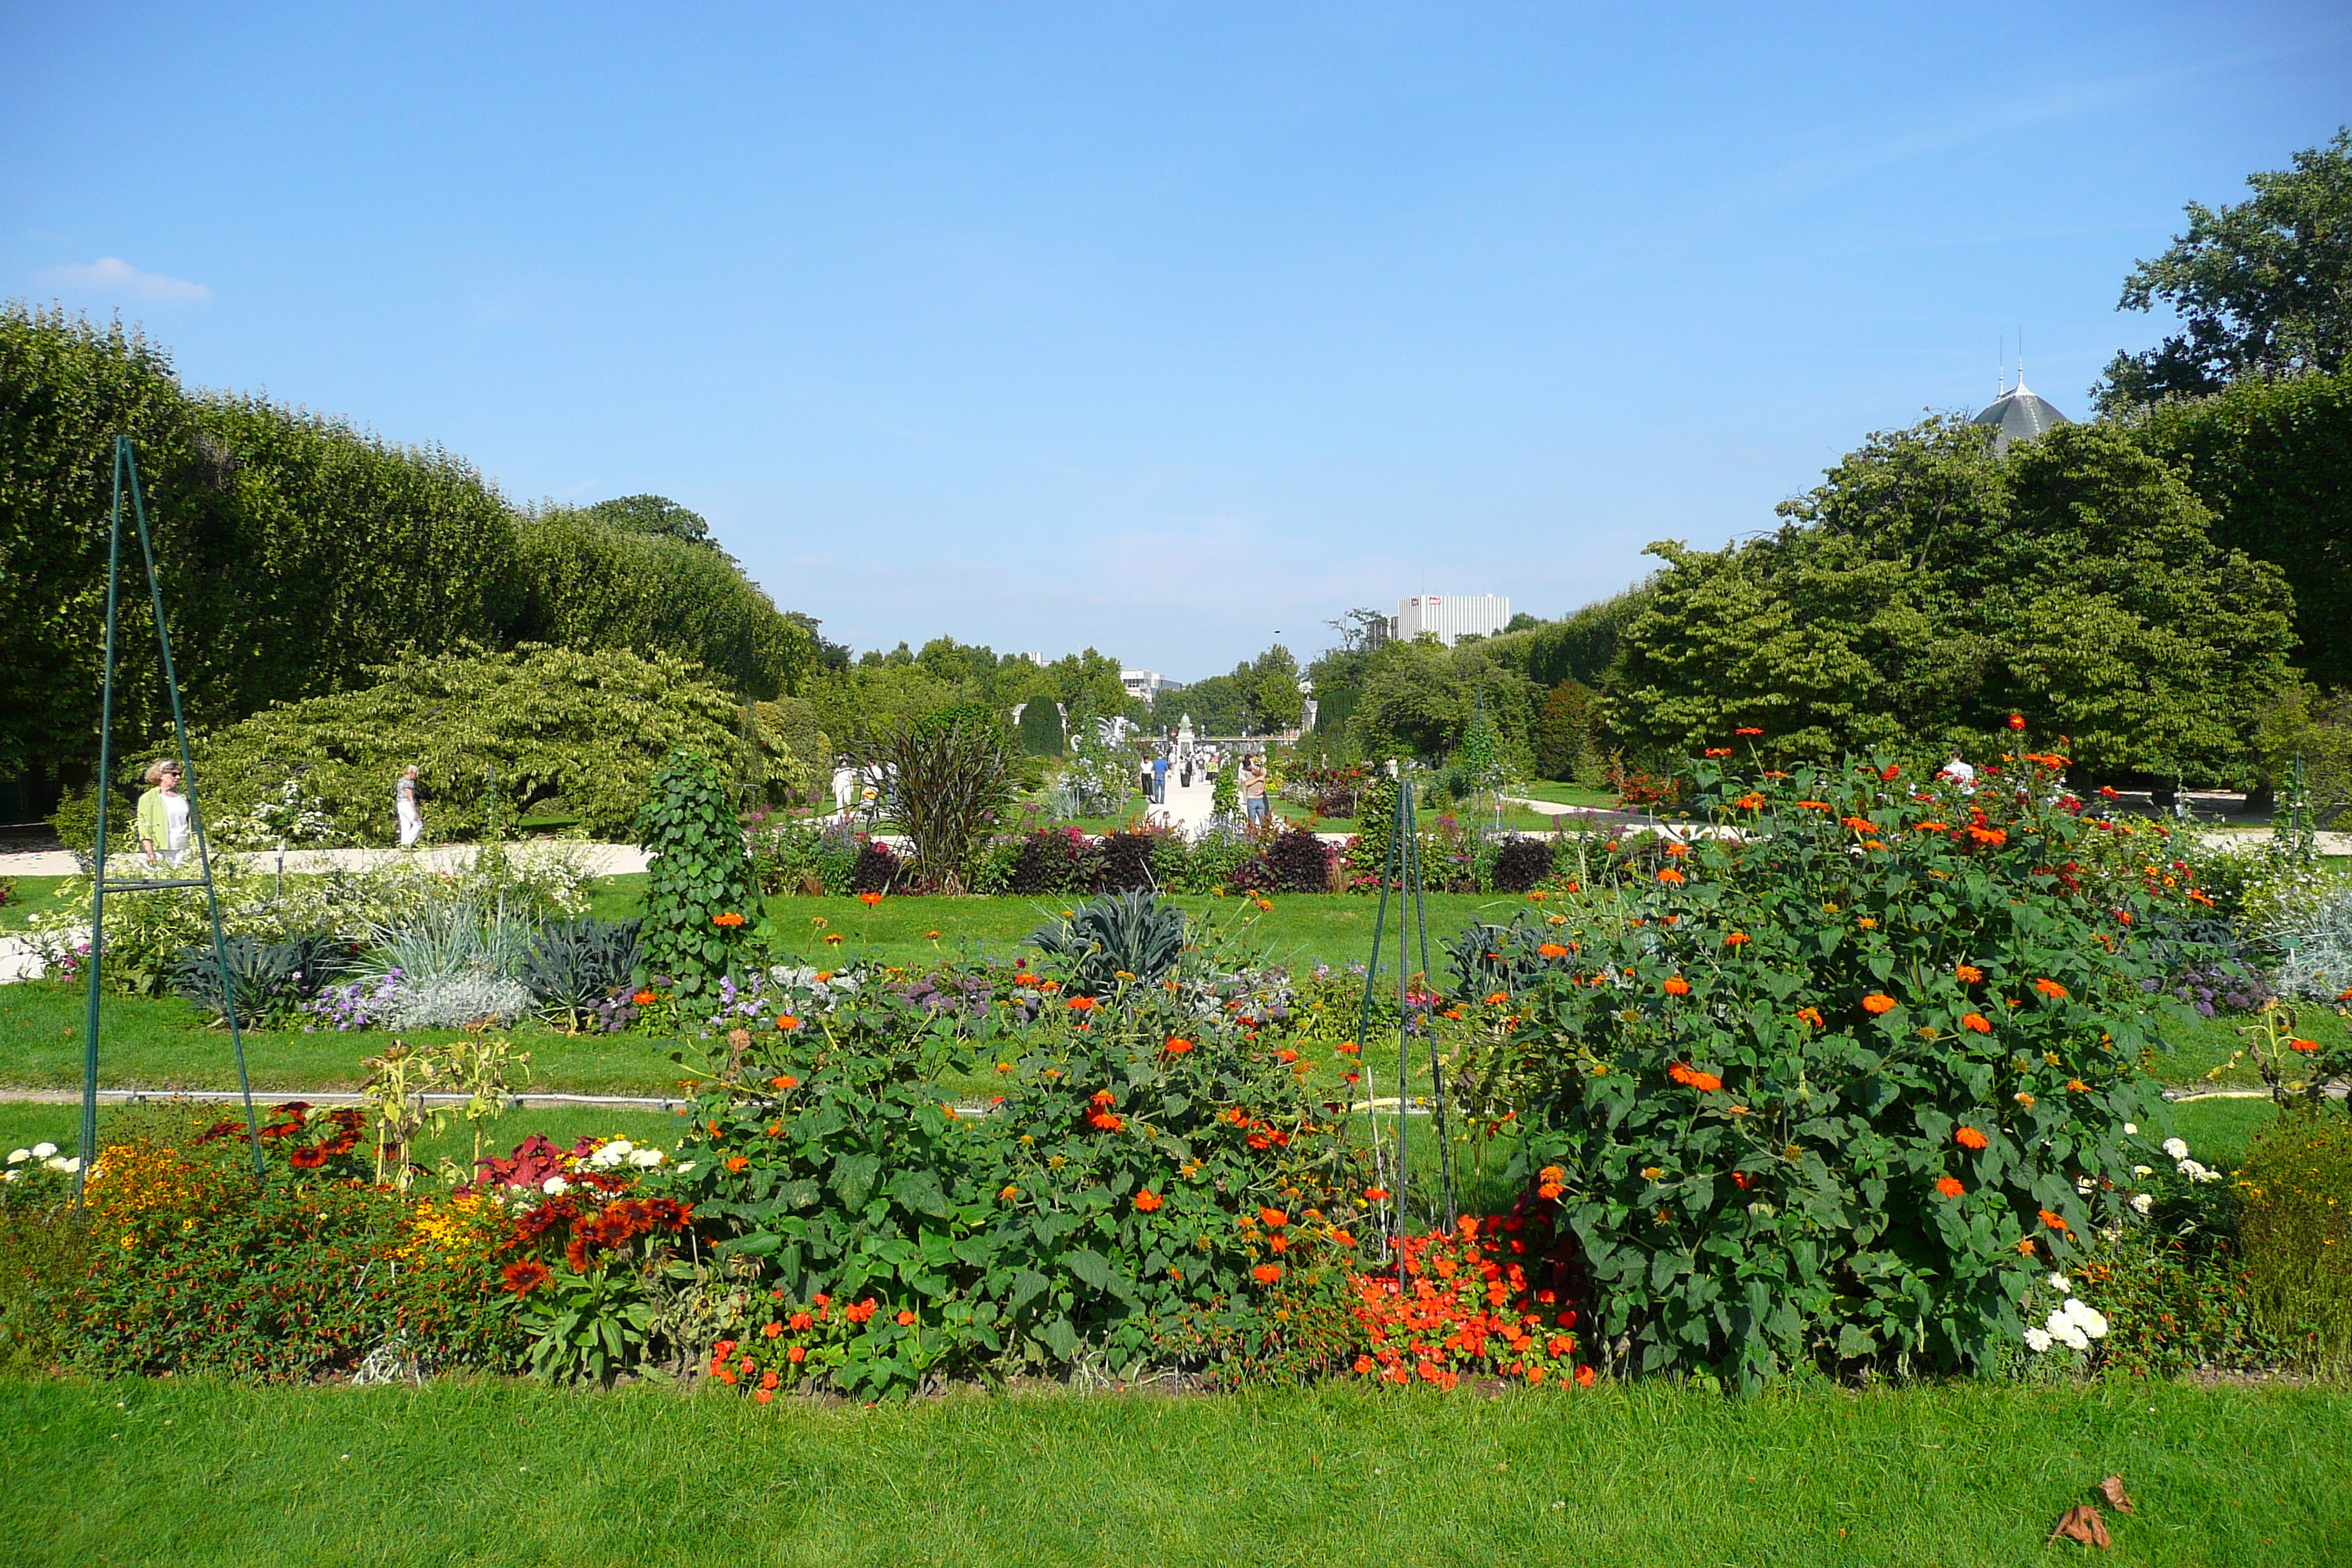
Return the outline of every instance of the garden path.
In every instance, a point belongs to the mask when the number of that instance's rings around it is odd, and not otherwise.
[[[452,869],[469,861],[477,852],[476,845],[454,845],[423,849],[374,848],[290,849],[286,852],[284,870],[293,873],[311,873],[332,868],[361,870],[412,857],[427,869]],[[0,876],[73,876],[79,869],[71,852],[58,849],[0,854]],[[648,858],[644,850],[633,845],[596,843],[583,845],[587,870],[596,877],[644,872]],[[276,850],[236,852],[233,857],[247,869],[265,872],[278,869]]]

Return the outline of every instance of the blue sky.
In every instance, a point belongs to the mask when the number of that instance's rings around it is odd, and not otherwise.
[[[254,391],[467,455],[517,500],[662,492],[700,510],[772,595],[861,647],[942,634],[1053,655],[1088,644],[1180,679],[1213,673],[1282,635],[1304,653],[1340,611],[1415,592],[1501,593],[1537,614],[1558,614],[1635,580],[1654,538],[1711,544],[1754,531],[1866,432],[1991,398],[1999,340],[2023,328],[2030,384],[2073,415],[2108,354],[2155,341],[2161,321],[2114,312],[2122,275],[2179,228],[2185,201],[2220,202],[2352,118],[2352,14],[2336,5],[1695,6],[44,6],[0,5],[0,293],[141,321],[194,385]]]

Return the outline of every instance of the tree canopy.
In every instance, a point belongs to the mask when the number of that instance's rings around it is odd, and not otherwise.
[[[2137,264],[2125,282],[2118,309],[2147,312],[2160,300],[2181,318],[2181,328],[2150,351],[2117,353],[2092,396],[2103,413],[2176,396],[2210,395],[2243,376],[2352,370],[2352,129],[2341,129],[2325,146],[2294,153],[2292,169],[2255,174],[2247,180],[2255,195],[2243,202],[2217,208],[2189,203],[2189,226],[2161,256]]]
[[[2254,717],[2284,684],[2290,595],[2277,568],[2212,540],[2210,514],[2180,478],[2110,425],[2068,426],[1996,458],[1979,429],[1948,417],[1869,440],[1806,496],[1783,505],[1784,524],[1774,537],[1706,552],[1667,542],[1652,548],[1668,564],[1625,632],[1622,676],[1604,703],[1610,728],[1643,748],[1679,752],[1728,743],[1737,728],[1759,727],[1775,755],[1826,757],[1843,750],[1991,749],[2009,712],[2026,712],[2039,732],[2066,732],[2084,766],[2221,783],[2249,783]]]

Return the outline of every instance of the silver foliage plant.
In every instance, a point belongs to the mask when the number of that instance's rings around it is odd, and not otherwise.
[[[477,972],[429,975],[408,983],[395,997],[392,1024],[396,1029],[459,1028],[479,1024],[506,1028],[534,1007],[534,997],[529,989],[518,981]]]

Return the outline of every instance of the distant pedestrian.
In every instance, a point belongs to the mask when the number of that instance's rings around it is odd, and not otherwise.
[[[1961,784],[1965,792],[1971,790],[1978,773],[1973,766],[1966,762],[1958,749],[1954,747],[1948,761],[1939,771],[1938,777],[1950,779]]]
[[[143,859],[152,867],[160,858],[173,868],[183,864],[191,838],[191,809],[188,798],[182,791],[183,776],[179,763],[163,760],[149,766],[142,777],[150,786],[138,800],[135,816],[135,830]]]
[[[1154,757],[1151,763],[1152,786],[1150,798],[1153,805],[1164,805],[1166,800],[1166,788],[1170,762],[1165,753],[1161,752]]]
[[[418,794],[419,768],[412,763],[406,767],[395,784],[395,808],[399,829],[399,844],[404,848],[415,846],[423,829],[424,818]]]
[[[1244,762],[1240,776],[1240,791],[1246,820],[1253,825],[1264,824],[1268,818],[1268,803],[1266,795],[1267,773],[1259,759],[1253,757]]]

